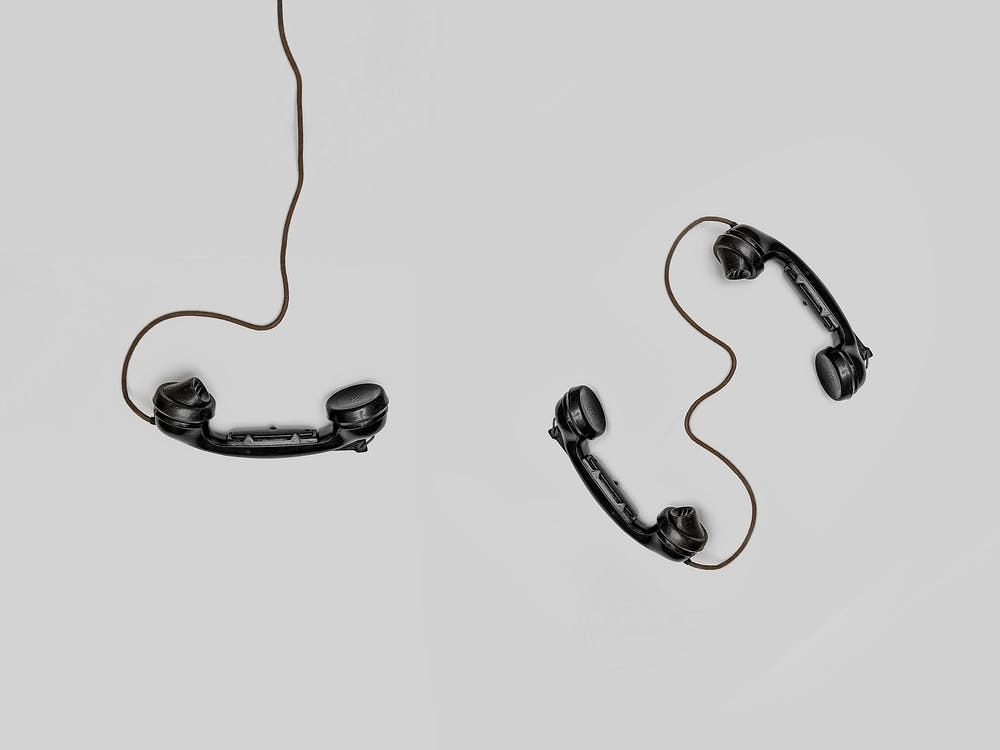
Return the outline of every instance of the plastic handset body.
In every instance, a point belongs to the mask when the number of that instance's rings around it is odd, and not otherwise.
[[[692,506],[667,507],[657,517],[655,525],[646,525],[639,520],[637,512],[617,482],[608,473],[598,459],[588,449],[588,440],[600,437],[606,429],[606,417],[599,399],[591,388],[582,385],[571,388],[557,404],[552,427],[548,433],[560,446],[570,459],[577,473],[599,505],[625,533],[648,549],[671,561],[686,561],[703,549],[708,539],[707,531],[699,521],[696,510]]]
[[[785,275],[800,294],[806,304],[814,313],[827,330],[834,335],[835,345],[842,346],[866,363],[873,353],[860,341],[833,295],[821,280],[802,258],[778,240],[748,225],[738,225],[729,232],[748,241],[760,250],[762,262],[773,259],[783,264]]]
[[[215,432],[208,423],[198,426],[180,424],[158,417],[156,423],[162,432],[191,446],[214,453],[240,457],[281,457],[310,454],[338,450],[352,450],[363,453],[374,435],[360,435],[348,430],[338,430],[331,424],[322,429],[275,427],[234,430],[226,434]]]
[[[784,246],[774,249],[773,257],[784,263],[785,275],[803,298],[807,306],[812,309],[820,321],[835,336],[835,344],[848,346],[855,345],[865,361],[871,356],[871,352],[860,341],[850,325],[836,300],[824,284],[801,258]]]
[[[388,399],[382,386],[371,383],[362,383],[342,389],[331,396],[325,405],[329,422],[320,429],[304,427],[272,427],[236,430],[223,434],[212,430],[210,422],[215,413],[215,400],[198,378],[190,378],[184,381],[165,383],[159,387],[153,399],[155,424],[165,434],[198,449],[219,454],[242,457],[264,458],[306,455],[329,451],[349,450],[364,452],[374,435],[383,428],[387,419]]]
[[[601,507],[624,532],[648,549],[657,553],[668,559],[674,560],[677,558],[667,551],[659,538],[656,524],[646,525],[639,520],[637,512],[620,486],[609,474],[597,458],[587,450],[587,441],[560,425],[560,420],[556,418],[549,432],[550,436],[557,441],[568,455],[576,471],[593,497]]]

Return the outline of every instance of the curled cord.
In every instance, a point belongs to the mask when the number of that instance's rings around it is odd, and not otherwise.
[[[726,456],[694,434],[690,425],[692,415],[701,403],[724,388],[734,376],[737,366],[737,356],[730,346],[698,324],[682,307],[677,300],[671,287],[670,276],[670,268],[674,253],[685,236],[695,227],[705,222],[718,222],[733,227],[736,223],[726,218],[711,216],[705,216],[694,221],[684,228],[676,238],[670,248],[665,262],[664,279],[666,290],[671,302],[678,312],[694,329],[726,351],[731,361],[729,372],[719,384],[696,399],[688,409],[684,422],[685,431],[692,441],[718,458],[739,478],[748,493],[751,509],[751,517],[745,537],[735,552],[723,561],[713,564],[702,564],[689,559],[686,564],[692,567],[703,570],[718,570],[732,563],[744,550],[749,542],[755,528],[757,516],[757,502],[751,485],[739,468]]]
[[[296,83],[297,153],[298,178],[296,187],[288,208],[282,231],[279,259],[279,263],[283,294],[280,310],[269,323],[257,324],[225,314],[199,310],[181,310],[162,315],[154,319],[141,329],[129,346],[123,362],[121,378],[121,391],[126,404],[137,416],[154,425],[154,417],[143,412],[129,396],[127,384],[128,371],[132,357],[140,341],[152,328],[170,319],[185,317],[198,317],[218,319],[256,331],[265,331],[275,328],[284,318],[289,305],[290,295],[286,263],[286,255],[290,225],[302,189],[304,178],[304,145],[302,91],[302,76],[290,49],[285,32],[282,0],[277,0],[277,17],[280,40],[286,57],[294,75]]]

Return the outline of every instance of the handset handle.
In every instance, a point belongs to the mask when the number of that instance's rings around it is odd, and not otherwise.
[[[785,275],[800,294],[807,306],[811,308],[827,330],[836,334],[843,340],[845,333],[845,328],[842,322],[842,314],[835,300],[823,284],[804,263],[797,263],[793,260],[788,260],[784,268]]]
[[[326,403],[329,424],[319,429],[304,427],[281,428],[274,426],[236,430],[224,434],[212,430],[210,422],[215,412],[215,400],[198,378],[191,378],[185,381],[166,383],[159,387],[154,397],[154,420],[160,430],[171,437],[201,450],[224,455],[255,458],[269,458],[302,455],[338,450],[366,451],[368,444],[386,423],[389,400],[381,386],[369,383],[355,385],[337,392]]]
[[[655,535],[655,526],[646,526],[640,520],[636,509],[619,483],[610,475],[597,457],[586,450],[586,441],[570,441],[564,447],[575,469],[589,491],[599,505],[616,524],[631,537],[645,546],[650,547]],[[556,437],[557,442],[564,443],[560,437]],[[558,426],[554,423],[554,429],[558,431]]]
[[[802,297],[805,304],[811,309],[822,324],[833,334],[837,345],[856,346],[860,356],[866,362],[874,354],[861,343],[833,295],[821,280],[802,258],[781,243],[775,240],[773,246],[764,259],[775,258],[784,264],[784,272],[786,277]]]
[[[731,228],[717,239],[714,250],[716,256],[727,269],[727,278],[754,278],[761,272],[766,261],[774,259],[784,264],[784,273],[826,329],[834,334],[835,345],[853,349],[866,364],[873,352],[861,343],[834,296],[818,276],[801,257],[775,238],[749,225],[740,224]]]

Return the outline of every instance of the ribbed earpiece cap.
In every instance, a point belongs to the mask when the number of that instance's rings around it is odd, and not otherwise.
[[[183,381],[163,383],[154,394],[153,402],[155,415],[175,422],[187,424],[200,424],[208,421],[214,416],[216,407],[215,399],[198,378],[193,377]]]
[[[708,539],[707,531],[700,522],[696,510],[692,507],[686,505],[681,507],[667,507],[658,517],[657,533],[665,550],[671,558],[680,561],[685,561],[704,548]]]
[[[713,252],[723,268],[726,278],[730,280],[749,279],[756,278],[763,270],[763,253],[760,247],[750,239],[740,233],[742,224],[726,232],[718,237],[714,245]]]
[[[717,257],[720,261],[723,267],[725,277],[729,280],[736,280],[751,279],[753,274],[750,265],[742,255],[727,249],[723,249],[716,253]]]

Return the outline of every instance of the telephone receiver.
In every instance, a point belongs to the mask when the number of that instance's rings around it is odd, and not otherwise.
[[[765,262],[774,259],[784,264],[785,274],[822,323],[834,335],[834,345],[817,352],[815,359],[816,372],[823,389],[832,400],[840,401],[850,399],[865,382],[868,363],[873,354],[858,338],[831,292],[801,258],[776,239],[746,224],[738,224],[719,236],[714,245],[714,254],[722,265],[726,278],[731,280],[754,279],[763,271]]]
[[[216,408],[215,399],[199,379],[194,377],[183,381],[163,383],[153,397],[155,425],[164,433],[198,449],[225,455],[255,458],[269,458],[312,454],[328,451],[349,450],[365,452],[374,435],[382,429],[387,420],[388,402],[386,392],[381,386],[371,383],[356,384],[336,392],[327,400],[326,407],[329,424],[318,429],[278,427],[274,426],[237,430],[224,434],[213,431],[210,424]]]
[[[606,418],[601,402],[593,390],[587,386],[576,386],[568,391],[557,404],[552,428],[548,433],[563,448],[584,484],[601,507],[624,532],[648,549],[672,561],[686,561],[705,547],[709,537],[705,528],[700,522],[696,510],[691,506],[668,507],[659,514],[655,524],[647,525],[640,520],[636,510],[623,490],[607,471],[596,456],[589,452],[588,440],[599,437],[606,429]]]
[[[336,392],[326,401],[328,424],[320,428],[271,426],[232,431],[224,434],[213,430],[210,423],[216,408],[216,400],[198,378],[161,384],[154,394],[152,414],[147,414],[131,398],[128,388],[128,373],[131,360],[138,344],[151,329],[169,320],[192,317],[220,320],[254,331],[268,331],[279,325],[286,315],[290,300],[286,255],[291,224],[304,182],[304,165],[303,86],[301,73],[292,53],[285,31],[283,1],[277,0],[277,27],[281,45],[296,83],[297,182],[284,219],[278,262],[282,285],[282,303],[275,317],[267,323],[256,323],[229,315],[205,310],[179,310],[156,317],[139,331],[126,351],[121,374],[121,392],[126,405],[144,422],[155,424],[161,432],[193,447],[215,454],[255,458],[268,458],[314,454],[329,451],[351,450],[364,453],[373,438],[386,424],[388,401],[385,389],[374,383],[357,384]]]

